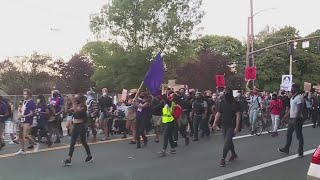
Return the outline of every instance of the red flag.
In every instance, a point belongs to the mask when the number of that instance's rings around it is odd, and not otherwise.
[[[248,80],[255,80],[256,78],[256,67],[246,67],[245,70],[245,79]]]
[[[224,75],[216,75],[216,87],[220,88],[224,88],[225,86],[225,82]]]

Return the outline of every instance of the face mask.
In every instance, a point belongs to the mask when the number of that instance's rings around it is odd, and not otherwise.
[[[37,103],[39,104],[40,103],[40,99],[37,99]]]
[[[102,95],[105,97],[107,96],[107,93],[104,92]]]

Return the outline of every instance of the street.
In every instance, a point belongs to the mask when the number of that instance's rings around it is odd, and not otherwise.
[[[149,137],[149,142],[148,146],[137,150],[134,145],[128,145],[129,139],[123,140],[118,137],[108,142],[99,143],[90,145],[92,153],[95,158],[94,162],[90,164],[83,163],[86,156],[83,147],[77,147],[75,151],[71,167],[63,167],[61,161],[67,156],[68,150],[68,137],[64,137],[63,142],[60,146],[47,149],[42,145],[42,152],[35,153],[19,156],[15,156],[11,155],[20,148],[16,145],[8,145],[1,151],[0,158],[0,180],[13,180],[17,179],[30,180],[103,180],[109,179],[126,180],[208,180],[228,179],[237,180],[259,179],[260,180],[301,180],[306,179],[306,173],[308,169],[310,161],[310,157],[313,149],[320,144],[319,138],[320,128],[312,129],[309,124],[303,129],[305,141],[305,152],[310,153],[301,159],[296,158],[297,148],[297,141],[294,137],[290,153],[288,156],[278,152],[276,148],[284,146],[286,135],[286,131],[282,130],[277,138],[273,138],[268,134],[261,135],[260,137],[247,135],[249,130],[244,130],[236,136],[234,142],[239,159],[232,163],[228,163],[224,169],[218,166],[222,154],[223,140],[220,131],[213,133],[209,139],[205,138],[197,142],[191,142],[190,146],[186,147],[181,138],[180,140],[176,155],[169,155],[164,158],[160,158],[158,153],[161,149],[162,144],[157,144],[153,142],[153,137]],[[279,161],[285,161],[281,163],[276,163]],[[292,156],[291,160],[286,160]]]

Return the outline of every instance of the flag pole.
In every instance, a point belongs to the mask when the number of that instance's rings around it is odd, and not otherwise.
[[[135,99],[136,99],[144,83],[144,81],[142,81],[140,85],[134,98]]]

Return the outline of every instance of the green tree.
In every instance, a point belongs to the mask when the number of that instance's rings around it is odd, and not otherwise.
[[[135,87],[139,85],[145,74],[153,57],[160,51],[165,54],[165,59],[167,74],[174,74],[174,69],[180,62],[180,57],[183,57],[182,51],[177,52],[184,47],[193,33],[195,27],[200,23],[203,16],[203,11],[199,9],[203,0],[114,0],[102,7],[100,14],[91,16],[91,22],[90,26],[92,31],[98,38],[109,37],[109,42],[95,42],[89,43],[83,48],[82,52],[90,57],[94,64],[96,69],[93,78],[99,87],[105,86],[112,87],[116,89]]]
[[[278,90],[280,85],[282,75],[289,73],[289,60],[288,49],[287,45],[282,45],[284,46],[279,46],[260,53],[255,56],[255,60],[257,68],[257,79],[258,87],[265,90],[270,91]],[[317,83],[320,79],[319,72],[320,74],[320,57],[318,53],[314,50],[315,44],[315,39],[310,44],[310,48],[306,49],[302,49],[301,42],[298,43],[294,51],[293,56],[293,81],[298,84],[303,85],[304,81],[313,83]],[[295,39],[300,38],[298,30],[293,27],[285,27],[279,30],[270,32],[266,30],[260,33],[256,37],[256,43],[255,47],[258,49],[269,46],[275,44]],[[313,36],[318,34],[319,30],[309,35],[307,36]]]

